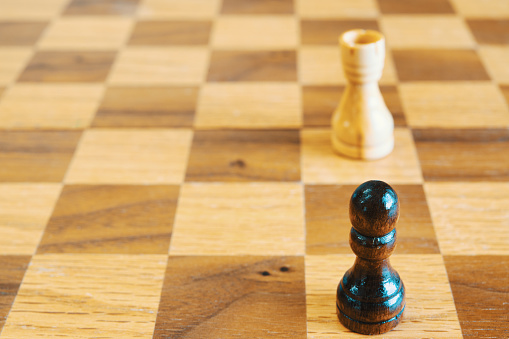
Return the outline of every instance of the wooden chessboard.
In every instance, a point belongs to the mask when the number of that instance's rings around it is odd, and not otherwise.
[[[401,203],[398,247],[391,261],[407,286],[407,306],[402,324],[383,338],[509,338],[509,1],[503,0],[81,0],[0,0],[0,338],[360,338],[341,326],[335,315],[336,284],[354,260],[349,244],[348,199],[357,185],[372,178],[386,181],[398,191]],[[345,87],[337,43],[338,35],[351,28],[378,29],[386,36],[387,56],[380,88],[395,119],[395,149],[388,158],[371,162],[353,161],[333,154],[330,143],[330,117]]]

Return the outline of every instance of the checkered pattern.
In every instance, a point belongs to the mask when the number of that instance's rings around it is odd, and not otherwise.
[[[0,255],[0,338],[84,337],[275,337],[304,338],[357,337],[337,322],[334,305],[336,283],[354,260],[349,247],[348,199],[357,185],[369,179],[385,180],[396,188],[402,205],[397,248],[392,261],[407,286],[407,309],[403,323],[386,337],[508,337],[509,193],[509,3],[505,0],[345,0],[1,0],[0,5]],[[352,28],[378,29],[387,37],[386,63],[380,84],[383,95],[395,119],[395,149],[389,157],[373,162],[360,162],[336,156],[330,148],[330,118],[346,86],[337,45],[338,34]],[[481,287],[478,300],[469,299]]]

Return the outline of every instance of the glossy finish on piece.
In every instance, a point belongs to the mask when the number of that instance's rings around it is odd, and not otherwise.
[[[389,331],[398,325],[401,320],[405,306],[405,288],[399,275],[390,265],[389,258],[396,245],[396,229],[394,228],[399,216],[399,202],[396,192],[384,182],[372,180],[360,185],[354,192],[350,201],[350,219],[353,226],[350,235],[350,245],[357,258],[352,268],[345,273],[337,288],[337,314],[340,321],[349,329],[356,332],[366,334],[379,334]]]

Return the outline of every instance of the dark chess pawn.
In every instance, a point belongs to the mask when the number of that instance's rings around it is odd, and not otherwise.
[[[390,265],[389,258],[396,246],[396,229],[394,228],[399,216],[399,202],[396,192],[387,183],[380,181],[368,181],[359,186],[354,192],[350,201],[350,219],[353,226],[350,233],[350,246],[357,257],[353,266],[344,275],[337,288],[336,310],[339,319],[344,326],[355,332],[366,334],[378,334],[386,332],[397,326],[401,319],[405,306],[405,291],[403,283],[399,275]]]

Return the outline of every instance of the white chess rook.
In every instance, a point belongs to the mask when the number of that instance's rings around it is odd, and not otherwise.
[[[340,45],[343,68],[348,84],[338,107],[332,117],[332,144],[336,152],[356,159],[372,160],[384,157],[392,151],[394,144],[394,121],[382,97],[378,84],[381,77],[385,58],[385,40],[383,35],[377,31],[356,29],[345,32],[340,38]]]

